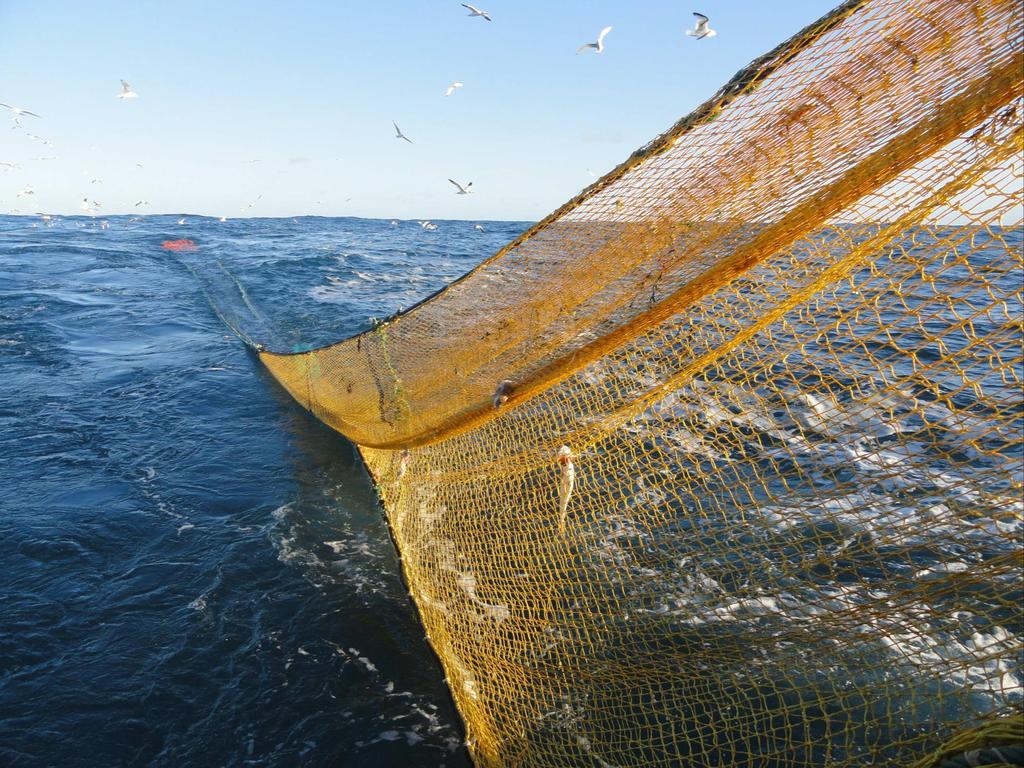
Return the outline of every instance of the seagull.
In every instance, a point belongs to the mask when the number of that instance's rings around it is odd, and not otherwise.
[[[0,103],[0,107],[6,108],[12,112],[13,118],[12,116],[13,127],[20,127],[22,118],[26,116],[30,116],[40,118],[41,116],[28,110],[12,105],[4,103]]]
[[[128,82],[122,79],[120,79],[122,89],[121,93],[117,95],[117,98],[122,99],[138,98],[138,95],[131,88]]]
[[[94,206],[98,208],[98,204],[89,202],[88,198],[83,198],[80,207],[83,211],[89,214],[94,214]]]
[[[603,53],[604,47],[604,39],[611,30],[612,32],[612,26],[607,26],[600,31],[596,42],[584,44],[578,48],[576,53],[578,54],[590,48],[594,49],[597,54]]]
[[[187,218],[183,217],[177,221],[177,224],[179,225],[183,225],[186,223],[186,219]]]
[[[223,223],[227,221],[227,217],[226,216],[222,216],[217,220],[222,223]]]
[[[455,81],[450,84],[447,88],[445,95],[447,97],[452,95],[456,89],[464,87],[462,82]]]
[[[472,17],[482,17],[488,21],[492,21],[491,17],[490,17],[486,11],[482,11],[472,5],[468,4],[462,3],[462,7],[466,8],[471,13],[467,14]]]
[[[19,198],[34,195],[34,190],[29,186],[23,190],[17,193],[16,197]]]
[[[26,131],[25,135],[29,138],[33,140],[41,142],[45,145],[52,146],[52,142],[42,137],[32,133]]]
[[[258,201],[262,198],[262,194],[261,192],[253,201],[248,204],[246,208],[247,210],[253,208]]]
[[[394,126],[396,131],[395,139],[403,139],[411,144],[413,143],[408,137],[403,134],[397,123],[393,121]]]
[[[432,231],[437,229],[437,225],[428,220],[424,221],[417,221],[420,225],[422,229]]]
[[[463,185],[450,178],[448,180],[459,189],[456,194],[462,195],[471,194],[472,190],[469,188],[473,185],[472,181],[465,185]]]
[[[150,205],[149,201],[145,200],[138,200],[134,205],[134,207],[146,206]]]
[[[95,178],[91,180],[90,184],[102,183],[102,179],[96,178]]]
[[[17,168],[19,166],[13,162],[4,161],[0,161],[0,168],[7,170],[9,170]]]
[[[480,231],[484,231],[484,228],[479,224],[475,224],[474,227],[475,230]]]
[[[34,134],[26,131],[24,135],[35,141],[39,141],[45,146],[53,147],[53,142],[40,136]]]
[[[696,19],[695,28],[686,30],[686,35],[694,37],[698,40],[707,37],[713,37],[717,35],[717,32],[708,26],[709,22],[708,17],[700,13],[694,12],[693,14]]]

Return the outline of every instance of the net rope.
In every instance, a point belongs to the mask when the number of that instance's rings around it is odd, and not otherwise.
[[[910,765],[965,733],[1021,716],[1024,478],[1024,257],[1022,253],[1022,9],[1016,0],[868,0],[845,4],[742,71],[710,101],[480,266],[427,301],[357,337],[300,354],[258,348],[262,362],[299,403],[358,445],[380,493],[410,591],[466,726],[468,747],[480,766]]]

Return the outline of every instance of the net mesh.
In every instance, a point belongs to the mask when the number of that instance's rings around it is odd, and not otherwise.
[[[1024,475],[1022,189],[1022,10],[1017,1],[878,0],[848,3],[742,71],[709,102],[472,272],[413,310],[352,339],[302,354],[259,352],[268,369],[301,404],[358,444],[379,489],[412,595],[462,715],[472,755],[480,766],[853,765],[912,763],[961,732],[1020,712],[1024,582],[1021,569]]]

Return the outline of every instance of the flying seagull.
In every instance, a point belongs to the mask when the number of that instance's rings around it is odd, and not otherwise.
[[[461,3],[462,7],[466,8],[471,13],[467,14],[472,17],[482,17],[488,21],[492,21],[491,17],[487,14],[489,13],[481,10],[469,4]]]
[[[713,37],[717,35],[717,32],[709,27],[709,21],[708,17],[700,13],[694,12],[693,14],[696,19],[695,28],[686,30],[686,35],[694,37],[698,40],[707,37]]]
[[[0,103],[0,107],[7,108],[12,114],[13,127],[20,127],[22,118],[25,116],[30,116],[38,118],[42,117],[33,112],[19,107],[4,103]]]
[[[29,186],[23,190],[18,192],[16,196],[18,198],[22,198],[22,197],[34,195],[34,190]]]
[[[138,200],[134,205],[134,207],[146,206],[150,205],[149,201],[143,200]]]
[[[397,123],[393,121],[393,124],[395,128],[396,134],[395,139],[403,139],[411,144],[413,143],[408,137],[403,134]]]
[[[584,44],[577,49],[577,54],[592,48],[598,54],[602,53],[604,49],[604,39],[612,29],[612,26],[608,26],[602,29],[596,41],[591,43]]]
[[[128,82],[122,79],[120,79],[122,89],[121,93],[117,95],[117,98],[124,99],[137,98],[138,95],[132,90]]]
[[[452,95],[456,89],[463,87],[463,83],[458,81],[454,81],[447,88],[445,95],[446,97]]]
[[[449,178],[448,180],[459,189],[456,194],[462,195],[471,194],[472,190],[469,188],[473,185],[472,181],[465,185],[463,185],[453,179]]]

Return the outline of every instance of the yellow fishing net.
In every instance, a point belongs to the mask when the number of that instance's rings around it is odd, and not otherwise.
[[[353,339],[307,353],[260,355],[269,370],[300,403],[358,444],[380,491],[409,587],[466,725],[471,753],[480,766],[867,765],[914,763],[960,735],[1019,714],[1022,700],[1024,407],[1022,337],[1022,10],[1017,0],[872,0],[848,3],[747,68],[705,105],[461,280],[409,312]]]

